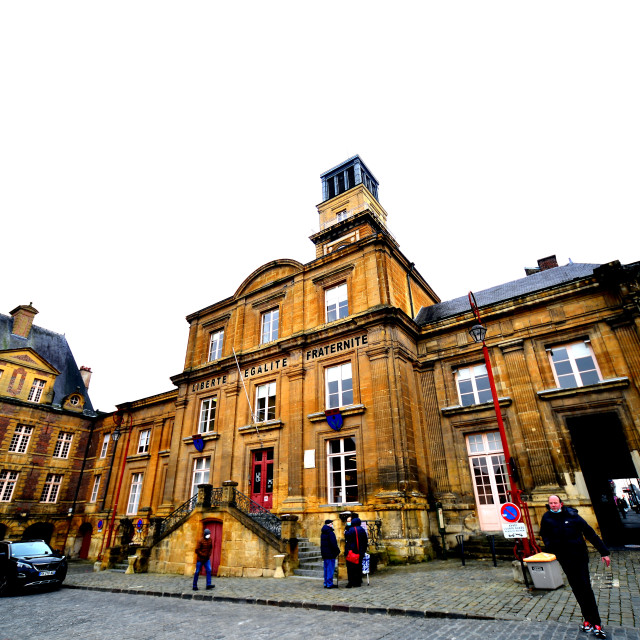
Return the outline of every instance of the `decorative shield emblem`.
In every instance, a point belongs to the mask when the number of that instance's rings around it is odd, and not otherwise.
[[[339,409],[331,409],[325,410],[325,414],[327,421],[329,425],[334,431],[338,431],[342,428],[343,424],[343,418],[341,414]]]
[[[140,530],[142,529],[143,525],[143,520],[141,519],[139,519],[136,524],[137,529]]]
[[[204,448],[204,442],[202,436],[198,434],[192,436],[192,440],[193,444],[198,452],[202,452]]]

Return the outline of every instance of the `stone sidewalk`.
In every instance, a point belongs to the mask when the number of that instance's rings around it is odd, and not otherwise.
[[[200,577],[200,592],[191,591],[191,577],[168,574],[127,574],[108,571],[96,573],[86,571],[91,566],[73,565],[65,583],[66,588],[88,589],[190,599],[262,604],[274,606],[426,617],[468,618],[506,620],[551,620],[561,622],[581,622],[580,611],[568,585],[555,590],[529,590],[514,581],[510,562],[501,561],[495,568],[490,560],[468,560],[464,568],[458,558],[383,569],[370,577],[370,586],[365,580],[361,589],[324,589],[321,580],[293,577],[283,579],[263,578],[214,578],[215,590],[204,591],[205,577]],[[591,576],[605,628],[626,628],[640,626],[640,549],[612,550],[612,568],[606,571],[596,553],[591,556]]]

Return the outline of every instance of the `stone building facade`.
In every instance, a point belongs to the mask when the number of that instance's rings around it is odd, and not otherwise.
[[[319,231],[312,236],[316,258],[307,264],[279,259],[260,267],[240,284],[234,295],[188,316],[189,334],[184,371],[172,378],[176,391],[119,407],[132,426],[124,467],[116,454],[115,468],[122,469],[123,482],[117,510],[145,528],[155,526],[193,498],[202,483],[214,487],[214,502],[193,501],[191,516],[152,550],[149,561],[154,569],[189,572],[193,564],[192,548],[205,520],[216,530],[219,574],[271,575],[274,552],[296,553],[251,530],[220,492],[233,490],[281,518],[299,535],[317,539],[322,521],[352,512],[379,528],[378,552],[389,562],[419,561],[433,554],[441,539],[434,506],[442,505],[445,543],[455,545],[455,535],[472,536],[501,529],[497,509],[508,498],[503,457],[480,348],[467,333],[474,322],[467,297],[441,302],[387,229],[387,214],[378,200],[378,182],[357,156],[321,175],[323,200],[318,206]],[[627,482],[639,475],[638,368],[638,265],[558,264],[550,256],[520,279],[475,294],[489,332],[487,339],[514,464],[536,526],[549,493],[560,493],[613,541],[633,538],[612,516],[611,479]],[[105,504],[114,504],[113,481]]]
[[[378,200],[378,181],[357,155],[323,174],[318,232],[311,236],[315,257],[307,264],[285,259],[268,262],[247,277],[230,297],[188,315],[189,333],[184,370],[171,378],[173,390],[118,406],[116,414],[99,417],[85,461],[84,501],[74,512],[71,528],[75,545],[82,526],[92,528],[90,555],[108,564],[136,545],[136,568],[188,573],[194,568],[193,548],[205,525],[214,532],[214,566],[220,575],[273,575],[282,556],[287,572],[297,565],[296,539],[317,540],[324,519],[343,520],[353,512],[366,521],[381,560],[389,562],[420,561],[436,553],[442,539],[451,547],[459,534],[469,537],[500,530],[499,505],[508,499],[504,459],[481,350],[467,333],[474,322],[467,296],[442,302],[387,230],[387,213]],[[614,494],[637,482],[640,471],[640,422],[638,384],[640,372],[640,264],[559,264],[549,256],[521,279],[476,292],[515,471],[537,527],[548,495],[555,492],[575,506],[613,543],[633,542],[635,533],[613,512]]]
[[[91,369],[77,366],[65,337],[33,324],[33,320],[38,311],[31,304],[18,306],[7,316],[0,313],[0,539],[43,538],[57,548],[69,547],[77,555],[88,557],[93,532],[90,524],[82,519],[75,521],[70,515],[82,510],[85,494],[92,489],[88,484],[87,468],[97,416],[87,392],[91,374]]]

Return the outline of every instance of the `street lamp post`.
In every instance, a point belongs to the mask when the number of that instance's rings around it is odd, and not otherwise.
[[[519,538],[514,549],[515,555],[520,558],[540,552],[540,548],[536,543],[527,503],[522,497],[522,492],[518,487],[514,472],[514,464],[510,454],[507,438],[498,398],[491,364],[488,349],[485,342],[485,338],[487,331],[481,320],[479,311],[474,294],[469,292],[468,297],[471,308],[477,322],[469,332],[475,342],[482,345],[483,353],[501,440],[510,487],[511,501],[518,506],[521,511],[527,530],[528,538]],[[522,549],[518,548],[520,540],[522,544]]]

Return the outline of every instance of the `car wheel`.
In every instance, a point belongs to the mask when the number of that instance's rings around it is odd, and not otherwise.
[[[11,591],[11,586],[8,577],[3,574],[0,578],[0,596],[3,597],[10,595]]]

